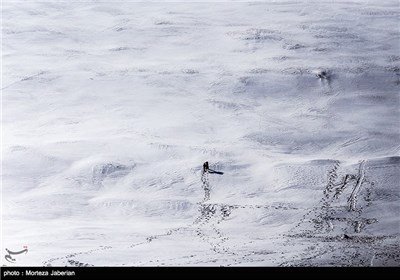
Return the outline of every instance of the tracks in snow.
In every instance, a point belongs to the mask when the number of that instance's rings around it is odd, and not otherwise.
[[[61,262],[65,266],[74,266],[79,267],[94,266],[94,265],[87,263],[83,263],[75,260],[76,257],[84,255],[87,255],[102,251],[112,249],[112,247],[110,246],[99,246],[99,248],[93,249],[87,251],[83,251],[70,254],[69,254],[65,256],[56,258],[52,258],[44,262],[43,263],[44,266],[52,266],[52,263],[56,262]]]
[[[393,237],[387,236],[379,236],[361,235],[368,225],[378,222],[378,219],[368,216],[363,212],[372,205],[371,194],[375,183],[368,180],[365,167],[367,162],[365,159],[359,162],[358,171],[339,176],[340,162],[336,161],[328,174],[327,184],[323,192],[323,195],[317,206],[305,213],[296,226],[290,230],[286,236],[287,240],[286,246],[290,246],[294,243],[301,246],[311,243],[303,252],[288,259],[280,264],[283,266],[301,266],[314,265],[320,263],[327,265],[337,265],[341,263],[344,265],[359,265],[364,266],[371,263],[371,258],[376,258],[375,250],[381,250],[382,244],[387,241],[392,242]],[[348,252],[353,257],[343,256],[344,252]],[[369,259],[365,259],[365,255],[372,255]],[[363,253],[356,253],[359,251]]]
[[[365,170],[366,161],[364,160],[359,163],[358,171],[340,176],[341,163],[336,160],[328,173],[327,184],[323,191],[323,195],[318,204],[307,212],[291,230],[285,235],[289,241],[305,245],[308,242],[312,242],[322,234],[327,234],[335,232],[334,241],[353,240],[347,233],[351,231],[355,233],[361,233],[368,224],[377,223],[377,219],[363,217],[363,209],[371,205],[371,190],[375,184],[368,181]],[[176,234],[189,233],[208,245],[211,251],[228,260],[228,265],[239,265],[242,261],[249,263],[258,261],[250,254],[244,254],[240,259],[234,247],[228,245],[230,238],[223,230],[221,224],[231,216],[232,212],[240,209],[293,210],[302,210],[285,204],[259,205],[248,204],[240,205],[231,205],[219,203],[209,203],[212,188],[208,176],[208,172],[202,174],[201,180],[204,196],[198,207],[199,214],[192,223],[186,226],[170,229],[162,234],[150,235],[140,242],[132,244],[128,248],[135,248]],[[307,265],[327,254],[331,254],[335,249],[330,245],[324,243],[333,241],[328,238],[327,241],[306,247],[304,252],[284,255],[277,259],[278,263],[283,266],[292,265]],[[72,266],[89,266],[90,264],[77,261],[76,256],[95,253],[113,248],[109,246],[68,255],[64,257],[50,259],[42,264],[50,267],[52,263],[62,261],[63,265]],[[159,259],[151,262],[161,264],[165,263],[166,259]],[[338,230],[344,234],[338,235]],[[368,202],[364,206],[361,202]],[[185,262],[190,260],[188,256]]]
[[[340,162],[336,160],[331,170],[328,173],[328,177],[327,184],[323,192],[323,196],[317,205],[306,213],[303,216],[293,229],[290,232],[298,231],[301,226],[307,223],[313,224],[314,232],[319,233],[327,233],[333,230],[338,222],[346,223],[354,228],[354,232],[359,233],[368,224],[376,222],[376,219],[372,219],[362,218],[362,213],[364,208],[370,206],[370,200],[371,189],[374,185],[373,182],[367,182],[365,175],[365,169],[366,161],[362,160],[359,165],[357,174],[346,174],[338,181],[338,170],[340,166]],[[369,202],[365,205],[358,203],[361,190],[364,185],[367,185],[363,191],[364,200]],[[346,205],[343,205],[343,198],[346,198]],[[309,226],[304,232],[310,232]],[[343,230],[347,232],[347,228]]]

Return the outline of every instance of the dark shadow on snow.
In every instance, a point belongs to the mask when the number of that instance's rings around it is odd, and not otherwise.
[[[223,175],[224,173],[220,171],[216,171],[211,169],[208,169],[208,173],[213,174]]]

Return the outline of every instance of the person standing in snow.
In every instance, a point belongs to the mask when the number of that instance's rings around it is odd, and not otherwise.
[[[207,160],[203,165],[203,173],[204,173],[208,172],[209,168],[209,165]]]

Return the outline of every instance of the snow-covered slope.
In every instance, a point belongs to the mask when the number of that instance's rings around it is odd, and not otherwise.
[[[115,3],[39,1],[26,3],[5,1],[3,5],[2,48],[2,249],[17,251],[27,245],[29,253],[17,256],[14,265],[2,258],[2,265],[143,266],[165,265],[192,266],[196,265],[337,266],[398,266],[400,259],[400,174],[399,88],[400,80],[399,1],[326,1],[191,3]],[[202,163],[209,160],[211,168],[225,174],[201,174]]]

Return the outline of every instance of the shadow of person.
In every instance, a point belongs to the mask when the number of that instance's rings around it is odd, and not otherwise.
[[[224,173],[220,171],[216,171],[211,169],[208,169],[208,171],[210,174],[214,174],[223,175]]]

